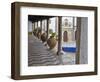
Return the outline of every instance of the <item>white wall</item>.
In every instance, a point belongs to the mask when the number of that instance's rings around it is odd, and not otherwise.
[[[32,32],[32,22],[30,21],[28,21],[28,32]]]
[[[56,18],[50,18],[51,22],[49,25],[49,28],[53,30],[54,33],[55,31],[55,22]]]
[[[99,14],[98,19],[100,23],[100,20],[100,0],[1,0],[0,3],[0,11],[1,9],[0,16],[0,82],[16,82],[16,81],[15,81],[11,79],[10,80],[11,62],[11,2],[16,1],[24,1],[29,2],[27,1],[32,2],[45,3],[60,4],[78,5],[96,6],[99,6],[99,11],[98,16]],[[71,77],[60,78],[46,79],[30,80],[17,81],[19,82],[54,82],[52,81],[57,82],[55,81],[62,82],[100,82],[100,69],[99,71],[99,75],[97,76],[87,76]],[[99,55],[98,59],[99,59],[98,61],[100,62],[100,50],[99,51],[98,53],[99,53],[98,57]],[[100,35],[100,29],[99,27],[98,29],[99,29],[98,32],[99,30],[98,34]],[[99,37],[98,42],[100,42],[100,38]],[[100,63],[99,64],[99,70],[100,68]],[[100,48],[100,46],[99,46],[99,50]],[[99,25],[100,28],[100,25],[99,23]]]

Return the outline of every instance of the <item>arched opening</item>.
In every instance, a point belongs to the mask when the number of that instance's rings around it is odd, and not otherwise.
[[[68,41],[68,35],[67,31],[64,31],[63,36],[63,41],[66,42]]]

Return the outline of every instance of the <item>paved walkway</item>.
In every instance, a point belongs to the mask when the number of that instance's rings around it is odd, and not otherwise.
[[[37,38],[33,35],[29,35],[28,38],[28,66],[42,66],[55,65],[60,65],[61,63],[58,56],[57,56],[55,52],[51,51]]]

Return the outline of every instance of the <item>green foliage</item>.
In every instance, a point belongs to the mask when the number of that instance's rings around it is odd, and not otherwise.
[[[32,32],[28,32],[28,35],[32,35]]]
[[[56,35],[56,32],[54,32],[50,35],[53,37],[57,36]]]
[[[49,29],[49,34],[52,34],[53,32],[53,30],[51,29]]]

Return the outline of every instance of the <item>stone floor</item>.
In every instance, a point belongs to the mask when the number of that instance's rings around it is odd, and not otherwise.
[[[75,64],[75,53],[71,53],[67,52],[68,53],[63,53],[63,55],[61,56],[63,64],[64,65],[71,65]]]
[[[61,63],[58,56],[56,55],[57,54],[47,48],[47,46],[46,46],[37,38],[33,35],[34,36],[29,35],[28,40],[28,66],[42,66],[55,65],[60,65]]]
[[[52,49],[54,50],[49,50],[48,46],[44,46],[46,45],[42,43],[42,41],[37,38],[33,35],[29,35],[28,38],[28,66],[41,66],[56,65],[70,65],[75,64],[75,53],[68,53],[62,52],[64,53],[58,56],[56,53],[58,52],[56,52],[57,50],[56,49],[58,48]]]
[[[73,52],[75,53],[71,52],[61,52],[64,54],[60,57],[62,57],[63,64],[66,65],[66,64],[69,65],[75,64],[75,58],[76,60],[75,55],[77,53]],[[73,42],[63,42],[62,44],[63,48],[64,46],[67,47],[65,46],[70,47],[76,47],[76,45],[75,41],[71,41]]]

